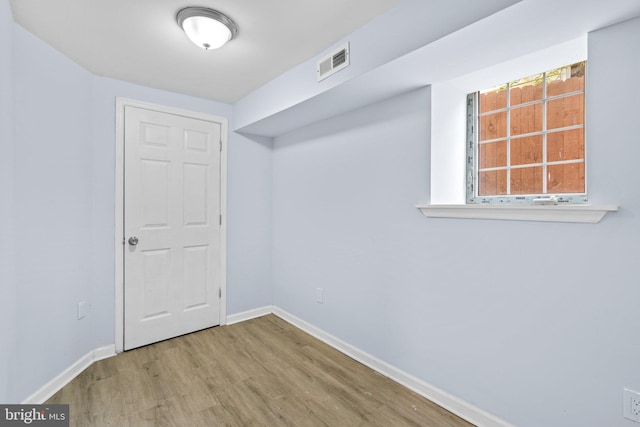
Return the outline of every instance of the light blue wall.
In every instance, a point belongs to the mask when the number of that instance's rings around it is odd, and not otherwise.
[[[638,155],[635,99],[630,95],[640,93],[640,19],[596,32],[590,36],[588,105],[589,125],[589,186],[592,203],[618,203],[622,208],[597,225],[504,221],[425,219],[412,205],[429,197],[429,91],[412,92],[284,135],[274,139],[273,221],[274,225],[274,304],[405,371],[519,426],[627,426],[621,412],[623,386],[640,390],[640,348],[637,337],[640,326],[638,273],[635,268],[640,252],[640,192],[636,181]],[[316,287],[324,288],[325,303],[315,303]]]
[[[12,45],[13,29],[11,13],[8,1],[0,1],[0,8],[0,294],[2,295],[0,307],[0,339],[2,343],[1,348],[14,348],[16,343],[15,279],[13,269],[12,243],[13,215],[13,152],[14,142],[13,133],[12,56],[13,49]],[[10,384],[10,378],[15,369],[15,353],[0,350],[0,402],[7,402],[11,393]]]
[[[228,261],[227,310],[228,314],[238,313],[272,304],[272,264],[271,260],[272,238],[272,139],[257,137],[249,138],[233,132],[230,136],[228,160],[229,165],[228,176]]]
[[[7,389],[1,401],[19,403],[91,350],[114,343],[114,302],[115,99],[121,97],[223,116],[232,121],[230,105],[158,90],[92,75],[17,25],[10,23],[10,13],[1,25],[15,36],[6,46],[15,51],[15,61],[0,70],[3,85],[14,85],[14,103],[2,101],[3,131],[15,127],[15,160],[2,158],[3,176],[13,169],[16,181],[2,181],[1,195],[15,193],[15,224],[16,244],[10,248],[3,242],[3,250],[8,251],[7,264],[15,265],[15,280],[10,281],[3,318],[9,331],[18,331],[16,345],[0,346],[1,375],[5,375],[5,361],[18,360],[13,379],[0,378]],[[268,140],[252,140],[231,132],[228,149],[228,289],[227,310],[229,314],[271,304],[271,206],[271,146]],[[77,321],[77,303],[84,300],[91,304],[89,316]],[[3,231],[11,229],[4,202],[1,209]],[[5,82],[7,72],[13,71],[14,82]],[[20,321],[12,323],[14,304]],[[5,147],[3,134],[3,153],[12,146]]]
[[[15,227],[16,239],[14,247],[17,293],[17,310],[19,317],[17,348],[18,366],[14,393],[21,401],[76,360],[94,348],[96,343],[109,343],[105,326],[93,321],[93,315],[82,321],[76,320],[76,303],[82,300],[91,301],[91,289],[96,285],[89,258],[91,242],[91,168],[91,114],[90,110],[91,76],[85,71],[17,26],[14,33],[15,64],[14,91],[15,134],[16,140],[14,169],[15,177]],[[85,343],[90,335],[94,338]]]

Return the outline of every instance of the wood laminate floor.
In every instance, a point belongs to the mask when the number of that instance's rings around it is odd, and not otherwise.
[[[357,362],[273,315],[269,315],[233,325],[213,328],[130,351],[95,363],[49,399],[48,403],[70,403],[71,426],[85,427],[118,426],[346,426],[470,426],[470,424],[411,391]]]

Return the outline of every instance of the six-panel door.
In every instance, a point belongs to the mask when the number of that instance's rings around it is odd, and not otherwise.
[[[220,149],[221,127],[219,123],[129,106],[125,106],[125,112],[124,265],[124,346],[126,350],[220,324],[220,262],[221,258],[220,237]]]

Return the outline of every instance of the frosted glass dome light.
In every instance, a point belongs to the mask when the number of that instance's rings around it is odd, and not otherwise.
[[[201,7],[188,7],[179,11],[176,17],[177,23],[183,30],[191,41],[198,46],[206,50],[219,48],[236,36],[238,31],[237,26],[232,20],[225,15],[215,10]]]

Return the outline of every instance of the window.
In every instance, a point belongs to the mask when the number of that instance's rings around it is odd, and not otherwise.
[[[467,95],[467,203],[586,203],[585,158],[585,73],[586,61],[582,61]]]

